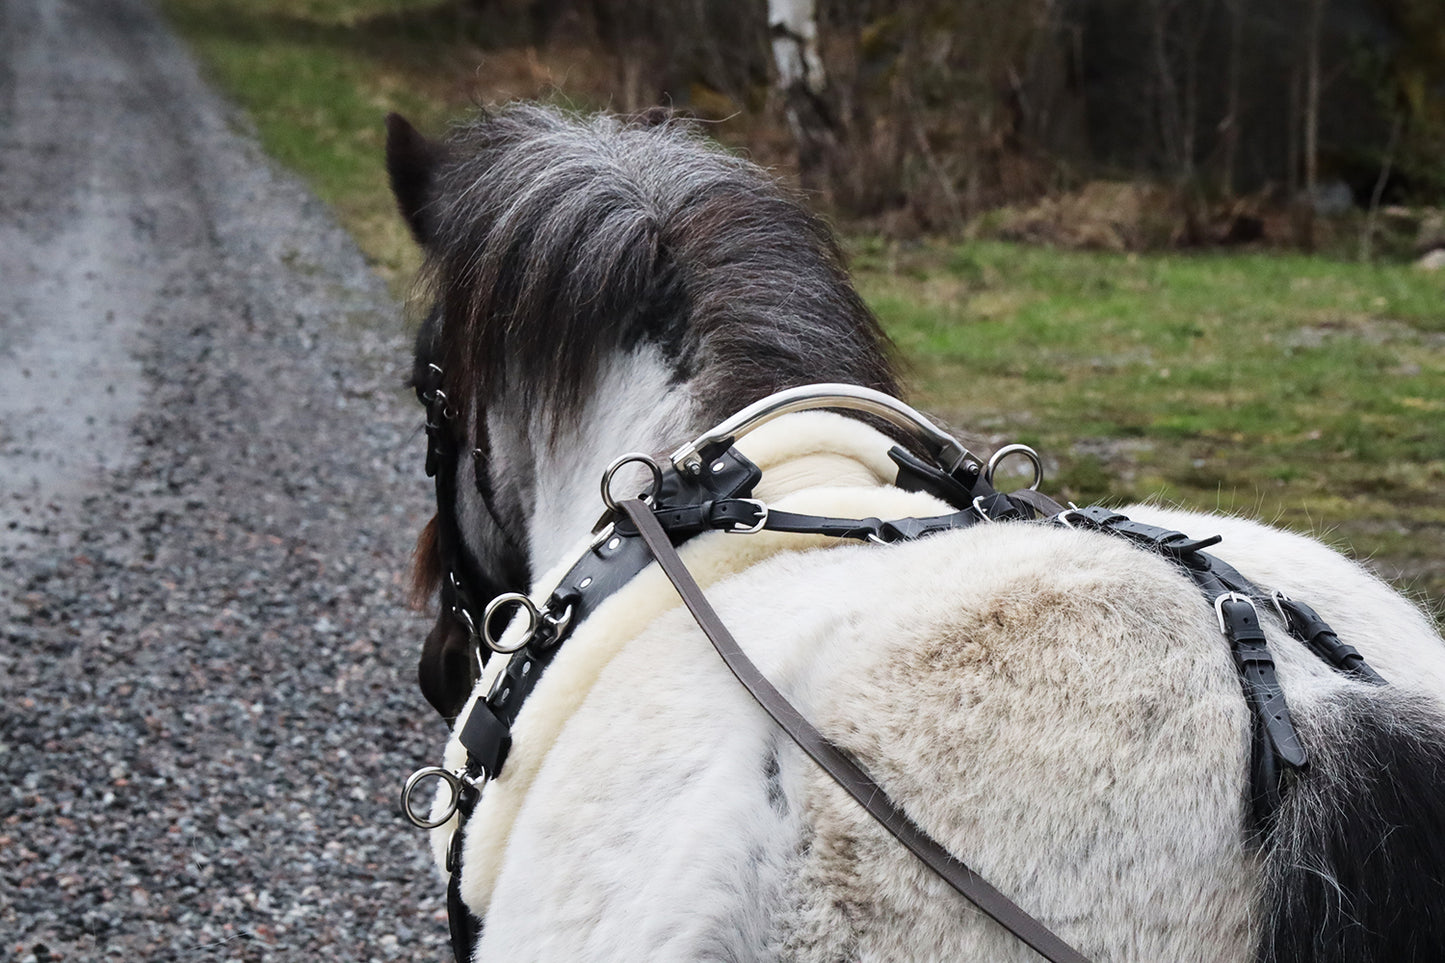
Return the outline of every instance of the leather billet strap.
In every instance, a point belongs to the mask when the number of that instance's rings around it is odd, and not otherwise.
[[[1284,619],[1291,634],[1306,645],[1315,655],[1338,670],[1359,680],[1374,685],[1385,685],[1387,681],[1375,671],[1355,648],[1343,642],[1329,625],[1309,606],[1276,593],[1270,598],[1276,609]]]
[[[1087,963],[1087,959],[932,839],[892,802],[882,788],[847,755],[812,726],[762,674],[741,649],[686,568],[668,536],[647,505],[632,499],[620,505],[730,670],[769,715],[820,766],[870,814],[931,869],[978,908],[1052,963]]]

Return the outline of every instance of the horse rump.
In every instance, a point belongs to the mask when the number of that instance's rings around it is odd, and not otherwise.
[[[1266,917],[1259,959],[1268,963],[1339,963],[1437,961],[1445,957],[1445,713],[1438,702],[1399,689],[1349,685],[1315,701],[1298,700],[1294,718],[1311,753],[1308,774],[1293,781],[1266,841],[1264,875]]]

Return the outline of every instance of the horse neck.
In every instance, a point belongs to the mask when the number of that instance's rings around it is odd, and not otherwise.
[[[626,354],[602,368],[594,387],[574,414],[559,420],[555,413],[534,410],[516,418],[517,412],[495,411],[489,418],[494,467],[514,476],[526,521],[525,540],[534,573],[546,570],[587,537],[603,510],[599,484],[605,468],[620,455],[634,451],[660,457],[701,430],[689,383],[675,379],[675,366],[668,364],[659,351],[646,348]],[[639,465],[619,472],[612,489],[620,496],[645,490],[648,475]]]

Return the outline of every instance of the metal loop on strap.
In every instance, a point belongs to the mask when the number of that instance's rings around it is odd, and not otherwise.
[[[1270,599],[1277,613],[1288,630],[1292,625],[1292,621],[1284,607],[1284,603],[1293,601],[1289,596],[1280,590],[1276,589],[1271,592]]]
[[[464,784],[464,770],[453,771],[437,766],[428,766],[413,772],[404,783],[400,800],[402,812],[409,821],[420,828],[430,830],[444,825],[456,813]],[[414,799],[414,795],[423,781],[430,778],[438,778],[448,786],[451,792],[451,797],[440,816],[432,817],[429,806],[424,809],[419,807]]]
[[[547,611],[541,613],[541,619],[551,630],[552,645],[562,639],[567,632],[574,614],[574,608],[573,604],[568,604],[560,615]]]
[[[489,648],[500,654],[511,654],[526,646],[533,638],[542,619],[541,615],[535,603],[525,594],[513,592],[496,596],[486,607],[481,624],[481,636]],[[500,607],[513,603],[519,605],[527,613],[528,625],[520,641],[512,645],[505,645],[491,634],[493,617]]]
[[[983,473],[985,481],[990,485],[994,485],[994,476],[997,469],[1004,461],[1015,455],[1023,455],[1033,466],[1033,477],[1025,489],[1037,491],[1044,477],[1044,471],[1041,458],[1036,451],[1029,446],[1021,444],[1009,444],[998,449],[988,460]]]
[[[611,494],[611,483],[616,472],[627,464],[634,462],[644,464],[650,470],[653,482],[651,492],[641,497],[644,503],[655,504],[661,493],[663,482],[662,468],[647,453],[633,452],[624,454],[615,459],[604,471],[601,481],[601,497],[607,508],[613,512],[620,512],[620,507]]]
[[[1252,599],[1245,595],[1233,591],[1229,591],[1218,595],[1214,601],[1214,609],[1215,609],[1221,634],[1228,636],[1229,632],[1226,623],[1223,607],[1226,602],[1241,602],[1248,605],[1258,621],[1258,612]]]

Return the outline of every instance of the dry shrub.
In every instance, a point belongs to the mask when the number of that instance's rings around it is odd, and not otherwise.
[[[1145,183],[1094,181],[1075,192],[1049,197],[1024,208],[1005,208],[990,219],[991,233],[1006,239],[1064,247],[1120,251],[1140,251],[1184,243],[1190,232],[1191,219],[1180,193],[1165,187]]]

